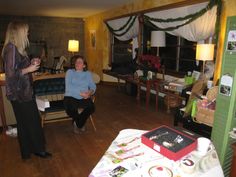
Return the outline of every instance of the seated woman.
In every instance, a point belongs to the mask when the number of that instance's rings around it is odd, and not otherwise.
[[[96,85],[93,80],[92,77],[91,73],[87,70],[87,64],[83,57],[79,55],[76,55],[75,58],[76,58],[75,63],[75,69],[69,69],[66,74],[65,81],[65,93],[64,102],[66,113],[73,119],[74,133],[78,133],[85,130],[84,126],[87,120],[91,114],[95,111],[95,107],[91,97],[95,92],[96,90]],[[83,108],[83,111],[80,113],[78,112],[78,108]]]

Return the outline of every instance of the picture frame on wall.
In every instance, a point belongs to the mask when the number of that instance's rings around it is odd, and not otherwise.
[[[228,74],[223,74],[225,75],[222,75],[220,82],[220,86],[219,93],[225,96],[231,96],[231,94],[233,83],[233,77]]]
[[[95,49],[96,47],[96,31],[94,30],[90,30],[90,40],[91,48]]]
[[[229,31],[228,35],[227,44],[227,50],[230,51],[236,52],[236,30],[233,30]]]

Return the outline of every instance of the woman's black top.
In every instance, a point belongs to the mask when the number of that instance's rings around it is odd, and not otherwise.
[[[22,70],[30,65],[30,61],[28,57],[20,54],[17,49],[16,46],[11,43],[10,43],[5,46],[3,57],[6,79],[6,95],[9,100],[14,101],[21,101],[19,102],[29,101],[33,99],[33,83],[32,74],[30,73],[24,74],[23,76],[22,71]]]

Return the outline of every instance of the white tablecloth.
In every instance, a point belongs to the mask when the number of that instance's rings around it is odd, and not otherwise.
[[[217,154],[213,145],[211,149],[207,154],[203,156],[199,152],[195,150],[188,154],[184,157],[177,161],[170,160],[159,153],[146,146],[141,143],[141,135],[147,131],[131,129],[126,129],[121,131],[118,136],[117,136],[103,156],[95,167],[90,174],[89,177],[152,177],[163,177],[167,176],[178,177],[224,177],[222,169],[219,162]],[[185,158],[193,160],[195,163],[194,169],[189,170],[183,167],[181,161],[182,163]]]

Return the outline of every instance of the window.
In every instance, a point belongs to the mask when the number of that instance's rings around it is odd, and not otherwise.
[[[113,40],[112,48],[111,67],[112,71],[123,75],[128,74],[133,74],[136,70],[136,66],[133,61],[134,61],[132,55],[132,40],[122,41],[119,40],[115,38]]]
[[[196,64],[195,54],[196,50],[196,42],[189,41],[181,37],[175,36],[168,33],[166,33],[166,47],[160,47],[159,50],[159,55],[161,59],[161,64],[165,66],[166,70],[173,71],[177,72],[181,74],[185,74],[188,72],[186,71],[191,71],[195,70],[199,71],[201,67],[201,62],[198,67]],[[157,47],[151,47],[150,44],[151,35],[150,35],[152,30],[150,27],[144,26],[143,33],[143,54],[147,54],[156,55],[157,51]]]
[[[196,42],[192,42],[185,40],[187,39],[180,38],[180,45],[179,62],[179,69],[177,70],[181,71],[188,72],[186,71],[196,70],[196,61],[195,57],[196,49]]]
[[[189,41],[183,38],[171,35],[171,34],[166,33],[166,47],[160,48],[160,55],[163,62],[167,70],[174,70],[181,73],[186,73],[187,71],[198,70],[199,72],[200,64],[198,67],[196,64],[195,54],[196,52],[196,42]]]
[[[127,41],[121,41],[117,39],[116,40],[115,36],[113,41],[114,41],[112,45],[112,63],[120,64],[121,63],[127,63],[132,61],[132,39]]]
[[[160,53],[161,63],[165,66],[166,70],[178,71],[176,69],[177,64],[178,52],[177,43],[178,45],[178,38],[176,36],[170,35],[169,36],[166,32],[166,47],[162,47],[159,49]]]
[[[159,55],[161,59],[161,64],[165,66],[166,71],[176,72],[182,75],[186,74],[189,71],[195,70],[199,72],[202,65],[201,61],[197,67],[196,62],[195,56],[196,50],[196,42],[189,41],[181,37],[172,35],[166,32],[166,47],[159,47]],[[126,64],[131,62],[133,58],[132,57],[132,39],[125,41],[120,41],[114,37],[112,45],[112,67],[118,64]],[[157,47],[151,47],[150,44],[151,34],[152,28],[145,25],[143,29],[142,42],[142,54],[157,55]]]

